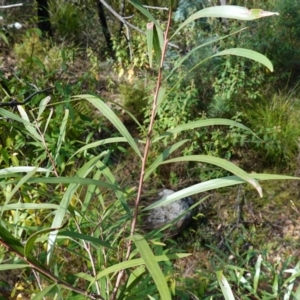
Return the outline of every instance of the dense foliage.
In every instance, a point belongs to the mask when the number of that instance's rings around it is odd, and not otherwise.
[[[87,299],[206,299],[235,299],[298,299],[300,292],[295,280],[299,274],[299,264],[294,256],[284,258],[298,244],[294,240],[278,262],[272,255],[274,245],[262,243],[257,219],[250,223],[245,218],[253,218],[253,208],[237,190],[226,200],[229,186],[247,182],[261,192],[258,180],[292,178],[251,173],[277,169],[294,174],[299,172],[299,68],[300,54],[299,1],[226,1],[231,5],[239,5],[279,12],[277,16],[248,21],[210,17],[190,21],[178,34],[173,35],[187,18],[201,9],[216,5],[219,1],[172,1],[171,26],[168,21],[168,10],[157,7],[169,7],[168,1],[147,1],[148,9],[143,8],[135,1],[110,1],[109,10],[103,4],[107,1],[56,1],[48,0],[53,36],[42,31],[36,8],[40,2],[27,1],[23,7],[1,8],[0,51],[0,156],[1,217],[0,252],[0,299]],[[173,201],[184,196],[195,195],[193,226],[177,237],[170,239],[166,233],[174,224],[160,230],[143,231],[143,218],[147,210],[161,204],[151,201],[162,186],[182,191],[164,200]],[[272,73],[267,59],[258,59],[256,54],[244,52],[244,57],[219,54],[230,48],[245,48],[257,51],[267,56],[276,69]],[[224,202],[207,205],[208,191],[219,189]],[[283,198],[291,203],[288,209],[291,216],[298,211],[289,194]],[[262,204],[253,197],[254,209],[263,210]],[[170,43],[163,37],[163,32],[169,32]],[[102,10],[108,27],[104,28]],[[22,23],[22,28],[18,29],[15,22]],[[118,13],[119,19],[108,11]]]

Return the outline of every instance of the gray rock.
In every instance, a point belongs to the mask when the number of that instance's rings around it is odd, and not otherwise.
[[[175,201],[167,205],[152,209],[147,216],[145,220],[146,226],[149,229],[155,229],[160,228],[167,224],[171,222],[187,210],[194,203],[191,197],[187,197],[182,199]],[[191,221],[193,216],[192,211],[189,211],[180,218],[174,225],[171,229],[169,229],[170,236],[175,235],[179,233],[189,225]],[[172,194],[176,191],[165,189],[157,195],[161,198],[160,199]]]

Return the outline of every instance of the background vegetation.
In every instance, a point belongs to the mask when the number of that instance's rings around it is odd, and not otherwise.
[[[127,250],[125,238],[130,234],[131,214],[138,187],[140,161],[136,154],[146,147],[141,143],[136,151],[128,146],[104,113],[96,109],[100,104],[92,96],[74,97],[88,94],[100,97],[137,140],[145,140],[151,117],[151,107],[160,63],[154,56],[153,67],[149,65],[147,38],[139,31],[146,31],[148,20],[128,1],[110,1],[108,10],[101,2],[83,0],[58,2],[50,0],[49,5],[51,32],[41,28],[37,13],[39,1],[25,1],[22,7],[1,8],[0,48],[0,156],[1,224],[14,246],[8,250],[2,245],[0,249],[1,270],[0,275],[0,293],[4,299],[86,299],[82,292],[89,290],[107,300],[116,283]],[[172,143],[179,146],[169,156],[203,154],[226,159],[249,172],[299,174],[300,166],[299,142],[300,130],[299,118],[300,4],[297,0],[248,1],[236,0],[227,3],[278,12],[279,16],[246,22],[228,19],[204,18],[189,24],[172,41],[168,48],[163,67],[168,75],[164,83],[167,93],[166,99],[158,108],[152,134],[154,140],[169,130],[186,123],[220,117],[243,123],[254,132],[235,126],[212,126],[179,132],[152,144],[149,154],[149,166]],[[225,274],[236,299],[298,299],[299,255],[299,226],[298,183],[264,183],[265,194],[261,200],[249,187],[226,188],[196,196],[195,201],[208,197],[196,207],[192,226],[171,240],[162,232],[145,232],[139,224],[136,233],[145,235],[152,252],[159,258],[161,270],[174,299],[224,299],[218,280]],[[144,185],[142,206],[148,206],[161,188],[183,189],[196,183],[229,175],[228,171],[213,165],[192,161],[161,165]],[[159,292],[151,275],[139,260],[146,246],[135,240],[136,247],[130,258],[136,263],[126,269],[117,299],[159,299]],[[235,47],[252,49],[266,55],[274,64],[274,73],[256,62],[233,56],[216,57],[195,68],[198,62],[225,49]],[[202,8],[217,5],[217,1],[194,0],[174,1],[171,35],[188,16]],[[168,7],[169,1],[153,1],[142,3],[155,8],[148,9],[166,30],[168,12],[160,8]],[[52,274],[39,273],[28,265],[36,257]],[[53,249],[49,243],[50,227],[60,229]],[[40,169],[21,169],[15,175],[10,167],[35,166]],[[178,59],[189,53],[189,57],[172,73]],[[112,15],[110,9],[115,11],[136,29]],[[63,214],[60,210],[67,198],[71,199]],[[80,186],[67,178],[85,179]],[[61,215],[63,225],[54,226]],[[206,43],[205,47],[192,51],[194,47]],[[55,180],[47,171],[51,170],[59,179]],[[102,8],[108,28],[103,25]],[[23,249],[23,258],[15,255]],[[19,30],[16,21],[23,25]]]

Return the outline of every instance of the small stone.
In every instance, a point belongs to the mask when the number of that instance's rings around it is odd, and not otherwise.
[[[146,218],[145,222],[148,229],[155,229],[160,228],[167,224],[171,222],[187,210],[188,210],[193,203],[192,197],[187,197],[182,199],[175,201],[167,205],[158,207],[151,210]],[[175,223],[170,232],[169,236],[175,235],[179,233],[189,225],[192,219],[193,214],[192,211],[188,211]],[[176,191],[165,189],[157,195],[161,198],[171,195]]]

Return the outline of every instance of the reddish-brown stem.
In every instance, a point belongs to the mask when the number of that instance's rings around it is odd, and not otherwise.
[[[161,57],[159,69],[153,101],[150,121],[148,129],[148,135],[147,133],[145,148],[142,160],[141,172],[140,173],[139,185],[136,199],[135,204],[133,217],[131,225],[131,230],[130,234],[133,235],[135,231],[139,209],[142,192],[147,160],[149,151],[151,143],[151,139],[157,110],[157,106],[159,91],[161,87],[162,79],[163,65],[168,45],[168,35],[170,27],[171,21],[172,11],[170,8],[169,12],[167,25],[166,29],[164,33],[164,41],[163,48],[161,53]],[[121,270],[118,275],[112,296],[112,300],[115,300],[122,278],[124,274],[124,270]],[[128,243],[126,255],[125,260],[129,259],[132,247],[132,240],[129,240]]]

